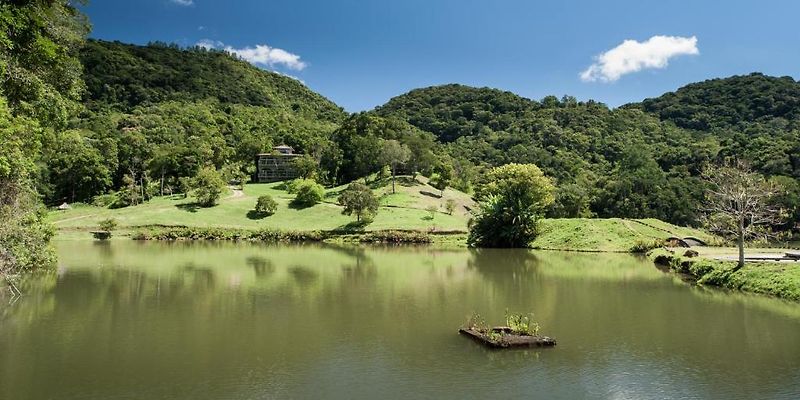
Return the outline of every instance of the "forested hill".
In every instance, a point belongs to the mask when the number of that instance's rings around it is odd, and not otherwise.
[[[311,90],[295,79],[276,73],[263,70],[221,51],[199,47],[186,48],[160,43],[143,46],[95,40],[89,40],[82,49],[80,57],[84,67],[84,81],[87,87],[86,103],[89,108],[96,110],[110,107],[122,111],[128,111],[139,105],[177,100],[188,101],[215,99],[224,104],[236,104],[283,109],[317,119],[336,122],[341,121],[346,113],[337,105]]]
[[[304,153],[320,152],[330,148],[330,137],[347,116],[344,110],[295,79],[257,68],[224,52],[197,47],[187,48],[159,43],[143,46],[93,40],[84,42],[80,54],[86,90],[81,98],[86,107],[65,131],[48,138],[43,147],[42,162],[47,168],[42,171],[38,189],[50,204],[91,200],[94,196],[128,187],[133,194],[138,187],[141,197],[148,198],[150,194],[179,189],[181,178],[193,177],[201,167],[210,166],[228,171],[252,172],[254,155],[271,149],[273,145],[287,144]]]
[[[773,78],[754,73],[748,76],[714,80],[692,85],[655,99],[614,109],[593,101],[581,102],[567,96],[560,99],[552,96],[536,101],[495,89],[450,85],[418,89],[392,99],[373,112],[383,117],[400,118],[440,139],[453,159],[478,166],[474,174],[478,180],[486,168],[512,162],[536,164],[557,181],[557,200],[549,215],[562,217],[587,216],[623,216],[654,217],[682,224],[697,224],[704,183],[699,177],[703,165],[734,157],[751,161],[752,166],[789,190],[786,206],[800,218],[800,131],[798,127],[798,84],[790,78]]]
[[[398,117],[421,129],[435,134],[440,141],[449,142],[461,137],[479,133],[484,124],[495,130],[506,130],[516,121],[524,118],[540,106],[537,102],[519,96],[513,93],[489,88],[476,88],[455,84],[413,90],[406,94],[391,99],[387,104],[376,109],[378,115]]]
[[[648,112],[656,114],[663,120],[669,120],[681,127],[706,131],[742,127],[755,123],[765,123],[777,119],[792,126],[795,130],[800,122],[800,84],[790,77],[772,77],[757,73],[747,75],[737,76],[721,79],[714,79],[691,84],[656,98],[646,99],[642,103],[633,105],[641,108]]]

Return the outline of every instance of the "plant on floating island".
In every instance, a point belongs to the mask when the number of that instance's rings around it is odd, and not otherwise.
[[[533,321],[533,314],[522,314],[510,313],[506,309],[506,327],[510,329],[510,334],[524,336],[536,336],[539,330],[539,326],[537,322]],[[472,313],[467,319],[463,327],[464,329],[478,332],[487,336],[491,340],[499,340],[505,334],[509,333],[509,329],[490,328],[482,317],[477,313]]]
[[[521,314],[510,313],[506,309],[506,324],[511,330],[513,334],[528,336],[535,336],[539,330],[539,326],[537,322],[533,321],[533,313],[523,315]]]

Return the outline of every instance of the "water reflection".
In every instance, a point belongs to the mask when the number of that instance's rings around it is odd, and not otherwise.
[[[632,256],[497,250],[443,250],[420,247],[369,248],[344,246],[268,246],[222,243],[158,243],[112,242],[107,248],[84,242],[61,243],[61,273],[35,277],[25,282],[26,295],[0,323],[0,398],[259,398],[263,397],[390,398],[416,393],[423,397],[529,397],[531,392],[566,398],[601,397],[781,397],[800,391],[800,310],[796,304],[759,297],[696,289]],[[492,321],[501,322],[506,309],[535,313],[545,332],[559,339],[559,346],[551,351],[492,352],[454,334],[466,315],[476,310]]]

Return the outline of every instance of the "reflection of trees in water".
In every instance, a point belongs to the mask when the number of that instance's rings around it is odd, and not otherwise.
[[[292,276],[295,281],[300,287],[307,288],[314,284],[318,279],[318,273],[304,266],[295,266],[287,268],[288,273]]]
[[[112,260],[114,255],[114,251],[113,251],[111,242],[104,240],[100,241],[96,239],[93,243],[93,248],[98,251],[98,252],[104,260]]]
[[[263,278],[274,273],[275,267],[272,261],[263,257],[257,256],[251,256],[246,259],[246,264],[252,267],[257,278]]]
[[[515,282],[520,283],[529,281],[535,277],[537,268],[539,261],[535,255],[530,251],[525,249],[474,249],[470,251],[471,256],[467,264],[469,268],[476,270],[482,275],[488,279],[498,282],[505,283]]]
[[[374,260],[370,257],[363,250],[353,256],[353,262],[341,265],[343,276],[343,280],[349,283],[357,283],[374,281],[377,276],[377,270]],[[346,285],[342,287],[347,287]]]

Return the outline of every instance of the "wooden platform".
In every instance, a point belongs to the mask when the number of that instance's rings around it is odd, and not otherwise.
[[[544,336],[536,336],[522,335],[506,332],[501,332],[499,338],[494,339],[485,333],[474,329],[465,329],[458,329],[460,334],[465,335],[480,343],[492,348],[507,348],[530,347],[552,347],[556,345],[555,339]]]

